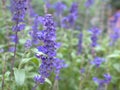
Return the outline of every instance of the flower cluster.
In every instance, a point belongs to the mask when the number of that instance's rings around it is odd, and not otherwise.
[[[96,47],[98,45],[97,41],[98,39],[98,35],[99,35],[101,31],[98,27],[94,27],[89,30],[91,33],[91,38],[92,44],[91,45],[92,47]]]
[[[101,86],[105,84],[109,84],[112,78],[110,75],[111,74],[104,74],[103,77],[104,75],[104,79],[99,79],[96,77],[93,78],[93,80],[96,84],[97,82],[99,86]]]
[[[67,28],[73,27],[75,23],[76,19],[77,21],[78,13],[78,4],[75,2],[73,2],[69,11],[69,14],[65,17],[63,18],[62,23],[62,27]]]
[[[12,29],[13,29],[13,31],[17,32],[23,30],[25,26],[25,24],[23,24],[25,15],[26,14],[27,4],[26,6],[27,0],[11,0],[11,11],[13,15],[12,19],[15,23],[15,24]]]
[[[25,21],[24,20],[26,12],[27,6],[27,0],[10,0],[11,2],[10,11],[11,9],[12,15],[12,19],[15,24],[14,25],[12,28],[13,32],[15,32],[15,34],[10,36],[11,41],[15,43],[16,44],[18,43],[18,37],[17,33],[25,28],[25,24],[24,23]],[[9,51],[13,51],[12,52],[16,51],[16,46],[15,44],[15,47],[11,47],[10,46]]]
[[[25,48],[28,49],[32,46],[32,44],[31,40],[26,40],[25,44]]]
[[[110,21],[110,26],[112,30],[111,31],[110,38],[111,40],[110,45],[114,45],[116,41],[120,38],[120,23],[119,25],[120,19],[120,12],[116,12],[113,16],[113,17]]]
[[[55,12],[58,16],[59,15],[63,13],[63,11],[68,7],[62,2],[56,2],[54,6]]]
[[[94,0],[87,0],[85,3],[85,7],[88,8],[92,6],[94,2]]]
[[[56,75],[56,78],[58,78],[60,71],[61,67],[62,69],[64,65],[64,61],[57,58],[56,57],[56,51],[58,47],[59,49],[59,45],[60,44],[56,43],[56,33],[55,24],[54,22],[51,14],[47,14],[43,19],[43,23],[42,21],[44,28],[45,29],[37,33],[38,35],[39,40],[42,42],[42,45],[38,47],[38,51],[43,53],[43,55],[39,55],[37,54],[36,56],[41,59],[42,62],[41,63],[39,70],[40,76],[35,76],[34,80],[38,83],[42,83],[40,84],[44,83],[46,77],[47,79],[50,75],[52,71],[54,71]]]
[[[39,27],[40,23],[41,24],[42,17],[37,15],[34,17],[34,23],[32,27],[32,31],[31,29],[30,34],[32,38],[32,43],[34,44],[38,44],[39,43],[37,34],[39,30],[38,31]]]
[[[99,57],[95,57],[93,61],[90,63],[96,66],[97,67],[98,67],[106,60],[103,58]]]

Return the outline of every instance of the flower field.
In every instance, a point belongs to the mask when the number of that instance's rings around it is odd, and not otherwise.
[[[120,36],[120,0],[113,1],[115,0],[0,0],[0,90],[120,90]]]

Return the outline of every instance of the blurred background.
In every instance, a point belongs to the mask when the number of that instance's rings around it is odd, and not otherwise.
[[[43,17],[47,13],[52,14],[55,24],[56,28],[56,32],[57,42],[61,42],[61,47],[57,51],[57,57],[65,61],[66,66],[61,70],[60,77],[56,84],[55,76],[53,72],[50,77],[45,81],[45,84],[39,84],[36,90],[120,90],[120,44],[119,46],[120,40],[120,0],[28,0],[27,5],[27,12],[25,18],[25,22],[26,26],[24,30],[20,31],[18,35],[19,40],[18,42],[16,54],[16,59],[14,69],[14,75],[10,77],[11,73],[11,64],[13,56],[14,48],[14,39],[13,34],[16,33],[12,31],[12,27],[14,24],[12,20],[12,15],[10,7],[10,0],[1,0],[0,3],[0,82],[1,90],[32,90],[35,84],[34,79],[33,81],[34,76],[38,74],[38,70],[41,62],[34,54],[39,52],[36,49],[39,44],[36,44],[26,43],[27,40],[33,40],[30,34],[32,30],[35,23],[36,16]],[[43,30],[41,23],[38,27],[39,31]]]

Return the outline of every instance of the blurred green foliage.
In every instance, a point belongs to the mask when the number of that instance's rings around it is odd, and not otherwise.
[[[102,78],[102,75],[107,72],[111,74],[112,78],[112,80],[110,84],[106,86],[108,88],[104,90],[114,90],[115,87],[117,89],[115,90],[120,90],[120,46],[119,48],[120,39],[115,46],[109,46],[109,41],[110,43],[109,36],[106,34],[102,34],[99,38],[99,46],[95,48],[96,52],[96,55],[99,56],[106,58],[106,62],[101,65],[99,69],[94,67],[95,66],[90,65],[90,60],[94,59],[93,58],[91,54],[90,43],[91,43],[90,36],[89,32],[87,30],[91,25],[88,23],[90,23],[90,19],[95,15],[98,9],[97,7],[101,4],[98,0],[96,0],[95,4],[89,9],[88,22],[87,22],[89,25],[84,29],[84,20],[86,17],[86,9],[84,5],[85,0],[81,0],[81,2],[79,5],[80,20],[79,18],[78,21],[84,36],[83,37],[83,49],[82,54],[78,55],[77,56],[78,40],[78,36],[81,30],[65,29],[58,27],[57,30],[57,41],[62,43],[57,55],[59,58],[65,60],[67,67],[63,69],[62,70],[60,76],[61,79],[57,82],[59,82],[59,90],[96,90],[99,86],[93,82],[92,78],[95,76]],[[35,84],[33,78],[34,76],[38,74],[39,64],[40,66],[41,61],[37,59],[34,55],[38,52],[35,48],[35,46],[32,47],[28,50],[26,50],[24,46],[25,42],[28,38],[31,38],[28,33],[31,29],[31,25],[29,25],[29,22],[25,22],[27,23],[25,30],[20,32],[19,35],[19,44],[17,47],[17,53],[14,71],[14,74],[11,78],[11,63],[13,55],[13,53],[12,52],[8,52],[8,47],[11,47],[9,46],[14,44],[9,41],[9,36],[13,33],[11,29],[13,24],[11,20],[11,15],[9,9],[5,9],[6,11],[3,10],[1,0],[0,3],[0,48],[4,48],[4,52],[0,53],[0,89],[2,85],[2,79],[4,71],[5,69],[4,80],[5,78],[4,85],[4,90],[31,90],[32,88]],[[54,83],[54,75],[53,75],[48,79],[46,79],[46,83],[43,85],[39,85],[36,90],[52,90]],[[41,0],[33,0],[32,3],[33,7],[38,14],[39,12],[39,15],[44,15],[44,11],[43,6],[44,2]],[[64,0],[65,3],[70,7],[71,4],[74,0]],[[80,68],[85,68],[85,73],[80,73]],[[51,3],[57,2],[55,0],[51,0]],[[9,6],[9,2],[7,2],[6,6]],[[76,0],[77,1],[79,2],[79,0]]]

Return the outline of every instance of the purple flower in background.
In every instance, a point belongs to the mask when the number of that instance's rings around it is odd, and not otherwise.
[[[9,52],[14,52],[15,51],[15,47],[9,47]]]
[[[104,85],[104,80],[100,79],[96,78],[98,77],[93,77],[93,81],[99,85],[100,86]]]
[[[92,47],[96,47],[98,45],[97,40],[98,40],[98,36],[101,32],[101,31],[98,27],[94,27],[89,30],[91,33],[91,38],[92,44],[91,45]]]
[[[97,82],[99,86],[101,86],[105,84],[109,84],[112,78],[110,75],[111,74],[104,74],[103,77],[104,75],[104,79],[98,79],[97,77],[93,77],[93,80],[96,84]]]
[[[78,47],[78,54],[82,53],[82,46],[83,34],[81,33],[80,32],[79,36],[78,40],[79,38]]]
[[[116,12],[113,16],[114,17],[113,22],[116,23],[120,17],[120,12]]]
[[[69,28],[69,22],[67,17],[64,17],[61,21],[61,26],[64,28]]]
[[[119,11],[117,12],[113,15],[113,19],[111,20],[110,21],[111,32],[110,37],[110,41],[111,39],[110,45],[115,45],[115,44],[120,37],[120,28],[119,24],[120,16],[120,12]]]
[[[11,2],[11,7],[10,8],[13,16],[12,19],[15,23],[15,25],[13,27],[13,31],[17,32],[24,29],[25,25],[23,24],[26,12],[27,7],[26,3],[27,5],[27,0],[10,0]]]
[[[106,60],[103,58],[99,57],[95,57],[93,61],[91,61],[91,64],[96,65],[94,66],[98,67]]]
[[[85,73],[85,68],[81,68],[83,69],[80,69],[80,73],[83,73],[81,74]]]
[[[42,23],[44,27],[44,30],[38,32],[37,35],[40,41],[41,42],[44,44],[38,47],[38,51],[43,53],[43,55],[40,55],[36,54],[37,57],[41,59],[41,61],[42,61],[39,69],[40,77],[38,79],[34,78],[34,80],[38,83],[43,83],[46,77],[47,79],[50,75],[52,71],[54,71],[56,75],[56,78],[58,78],[60,71],[60,69],[64,67],[64,61],[57,58],[56,57],[56,51],[59,46],[58,42],[57,44],[56,41],[56,31],[55,24],[53,20],[53,18],[51,14],[48,14],[44,16]]]
[[[34,79],[36,81],[39,83],[44,84],[45,80],[45,78],[42,78],[42,77],[38,75],[39,76],[35,76]]]
[[[59,79],[60,70],[64,67],[66,67],[66,65],[64,61],[65,60],[61,60],[57,58],[56,57],[54,64],[55,70],[54,71],[56,75],[56,79]]]
[[[11,35],[10,38],[11,41],[15,43],[19,42],[18,41],[18,36],[14,35]]]
[[[12,28],[12,31],[15,32],[15,35],[10,36],[11,41],[15,43],[15,47],[13,48],[14,47],[10,47],[9,51],[14,52],[15,51],[16,53],[16,46],[18,45],[16,45],[18,42],[18,32],[24,29],[25,28],[24,19],[26,14],[27,4],[27,0],[10,0],[11,4],[10,9],[12,13],[12,19],[15,24],[14,25]]]
[[[54,6],[54,8],[58,16],[59,15],[63,13],[63,12],[67,7],[63,2],[56,2]]]
[[[64,28],[68,28],[72,27],[73,28],[78,17],[78,4],[75,2],[73,2],[69,11],[69,14],[65,17],[63,19],[61,23],[62,23],[62,27]]]
[[[120,30],[119,28],[114,28],[110,36],[111,40],[110,45],[114,45],[120,37],[119,29]]]
[[[28,6],[29,11],[29,15],[30,17],[34,17],[39,16],[35,13],[34,9],[33,9],[30,1],[28,1],[29,8]]]
[[[77,2],[73,2],[72,4],[69,12],[73,14],[78,14],[78,3]]]
[[[31,40],[27,40],[25,43],[25,48],[28,49],[32,46],[32,44]]]
[[[38,44],[39,42],[38,38],[38,34],[37,34],[39,30],[39,27],[42,22],[42,17],[40,16],[36,16],[34,19],[34,23],[32,27],[32,30],[30,32],[31,38],[32,36],[32,43],[34,44]]]
[[[103,75],[105,79],[104,82],[107,84],[109,84],[112,78],[110,74],[105,74]]]
[[[4,51],[4,49],[2,48],[0,48],[0,53],[3,53]]]
[[[94,0],[87,0],[85,3],[85,7],[88,8],[89,8],[94,4]]]
[[[68,22],[71,24],[69,25],[74,25],[76,20],[77,20],[78,16],[78,3],[74,2],[73,2],[70,9],[70,14],[68,16]]]

